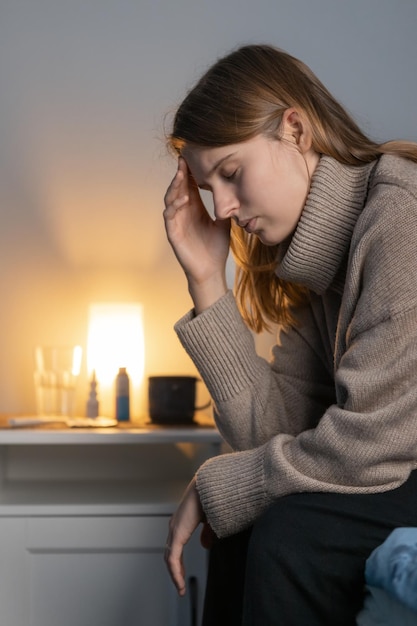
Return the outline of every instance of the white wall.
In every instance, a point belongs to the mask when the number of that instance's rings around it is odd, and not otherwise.
[[[60,344],[77,342],[85,346],[89,303],[104,300],[138,300],[144,303],[147,345],[147,373],[186,373],[194,371],[171,327],[190,304],[184,280],[165,239],[161,215],[164,191],[176,166],[165,151],[163,136],[164,116],[173,110],[188,87],[216,57],[245,42],[269,42],[305,60],[371,135],[379,140],[397,137],[417,138],[416,108],[417,2],[412,0],[206,0],[0,0],[0,266],[0,412],[35,410],[32,386],[32,347],[38,343]],[[86,398],[85,380],[80,393],[80,411]]]

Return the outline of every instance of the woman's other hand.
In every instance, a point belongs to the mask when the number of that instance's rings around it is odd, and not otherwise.
[[[190,483],[187,488],[177,510],[172,517],[169,524],[169,531],[165,551],[165,560],[171,577],[175,585],[180,596],[184,595],[186,591],[185,572],[183,561],[183,555],[184,547],[191,537],[198,525],[205,520],[198,492],[196,488],[195,477]]]

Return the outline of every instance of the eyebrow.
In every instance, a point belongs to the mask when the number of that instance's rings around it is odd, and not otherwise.
[[[236,152],[229,153],[231,154],[226,155],[217,161],[210,170],[206,178],[210,178],[212,175],[222,164],[225,161],[236,154]],[[198,184],[198,187],[204,187],[205,183],[204,182],[200,184]]]

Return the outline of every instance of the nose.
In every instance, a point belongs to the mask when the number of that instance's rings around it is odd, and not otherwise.
[[[216,193],[213,193],[213,198],[214,212],[216,219],[221,220],[229,219],[230,218],[235,217],[239,208],[239,203],[234,193],[229,190],[220,192]]]

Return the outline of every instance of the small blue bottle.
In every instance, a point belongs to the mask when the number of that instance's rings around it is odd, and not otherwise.
[[[116,419],[119,421],[130,421],[130,381],[125,367],[121,367],[116,378]]]

